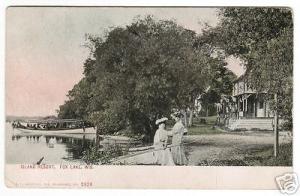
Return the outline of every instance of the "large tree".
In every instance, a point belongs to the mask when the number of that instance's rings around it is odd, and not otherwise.
[[[196,43],[198,38],[195,32],[186,29],[178,25],[172,21],[157,21],[150,17],[143,19],[139,19],[125,27],[117,27],[108,32],[106,36],[102,39],[98,37],[89,37],[89,41],[87,45],[92,51],[91,57],[86,61],[83,82],[82,86],[89,91],[82,90],[76,91],[76,85],[71,92],[73,98],[68,101],[79,100],[78,103],[82,103],[82,107],[86,108],[85,114],[97,127],[99,132],[104,133],[112,133],[124,129],[129,129],[134,133],[141,133],[151,138],[156,128],[155,124],[155,120],[160,117],[169,115],[173,108],[185,110],[193,106],[195,98],[206,89],[210,82],[212,70],[212,68],[223,63],[219,59],[212,57],[210,53]],[[87,106],[81,97],[87,98]],[[83,93],[85,95],[76,95],[76,92]]]
[[[208,43],[218,49],[224,50],[227,56],[234,55],[242,60],[247,69],[246,73],[248,81],[253,87],[259,91],[266,91],[271,94],[277,93],[281,95],[288,93],[289,94],[292,87],[293,63],[293,23],[291,10],[287,8],[225,8],[220,10],[220,16],[221,20],[219,24],[216,28],[212,28],[206,31],[202,37],[204,43]],[[287,97],[279,97],[284,99]]]
[[[206,42],[218,49],[223,49],[227,55],[233,55],[243,60],[247,69],[246,74],[248,82],[252,87],[260,92],[267,92],[270,96],[275,114],[275,118],[278,115],[287,120],[290,130],[292,126],[292,94],[293,88],[292,84],[293,68],[293,26],[292,13],[289,8],[259,8],[226,8],[220,10],[220,14],[221,22],[216,28],[212,28],[205,32],[203,38]]]

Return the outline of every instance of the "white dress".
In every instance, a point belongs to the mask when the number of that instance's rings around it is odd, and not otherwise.
[[[187,159],[185,155],[184,150],[182,143],[182,139],[185,131],[186,130],[184,126],[181,121],[178,121],[174,126],[172,130],[173,135],[172,140],[172,146],[171,150],[173,158],[174,161],[176,165],[186,165],[187,163]]]
[[[168,134],[166,130],[164,129],[158,129],[155,134],[154,139],[154,152],[155,162],[156,164],[165,165],[175,165],[175,164],[172,157],[171,150],[172,149],[168,148],[164,149],[166,142],[168,138]]]

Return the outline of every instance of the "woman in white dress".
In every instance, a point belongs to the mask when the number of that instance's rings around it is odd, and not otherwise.
[[[183,146],[182,141],[184,133],[187,132],[187,131],[183,124],[181,119],[182,115],[182,114],[178,112],[171,116],[174,118],[174,119],[176,123],[172,129],[172,136],[173,134],[172,141],[172,145],[171,150],[173,158],[174,161],[176,165],[186,165],[187,163],[187,159],[185,155]]]
[[[160,126],[159,127],[155,134],[154,139],[154,150],[155,164],[166,165],[175,165],[175,164],[172,157],[171,151],[169,147],[167,147],[168,133],[168,132],[165,128],[165,122],[169,119],[167,118],[161,118],[156,121],[156,125]]]

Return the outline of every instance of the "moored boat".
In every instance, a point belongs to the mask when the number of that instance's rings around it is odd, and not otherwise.
[[[30,120],[19,122],[21,121],[13,122],[12,124],[13,128],[20,131],[27,133],[46,134],[94,134],[96,133],[96,129],[90,124],[85,122],[81,120],[73,119],[43,119],[41,120]]]
[[[84,128],[70,129],[64,129],[46,130],[30,129],[28,128],[14,128],[17,130],[21,131],[25,133],[29,133],[44,134],[94,134],[96,133],[96,129],[92,127],[88,127],[90,128],[85,128],[85,130],[82,129]]]

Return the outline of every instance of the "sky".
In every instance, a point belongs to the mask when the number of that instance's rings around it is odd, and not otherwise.
[[[216,26],[218,22],[217,9],[211,8],[147,8],[109,7],[111,8],[95,7],[11,7],[7,9],[6,16],[6,76],[5,80],[6,86],[6,115],[29,116],[39,116],[56,115],[56,111],[59,107],[67,98],[66,96],[68,92],[83,76],[83,63],[89,54],[88,49],[82,46],[85,42],[85,34],[102,35],[105,31],[112,27],[129,25],[137,15],[141,17],[151,14],[157,19],[173,19],[180,25],[200,33],[205,23],[207,23],[211,26]],[[243,72],[243,68],[239,64],[239,60],[230,57],[227,61],[229,69],[238,75]]]

